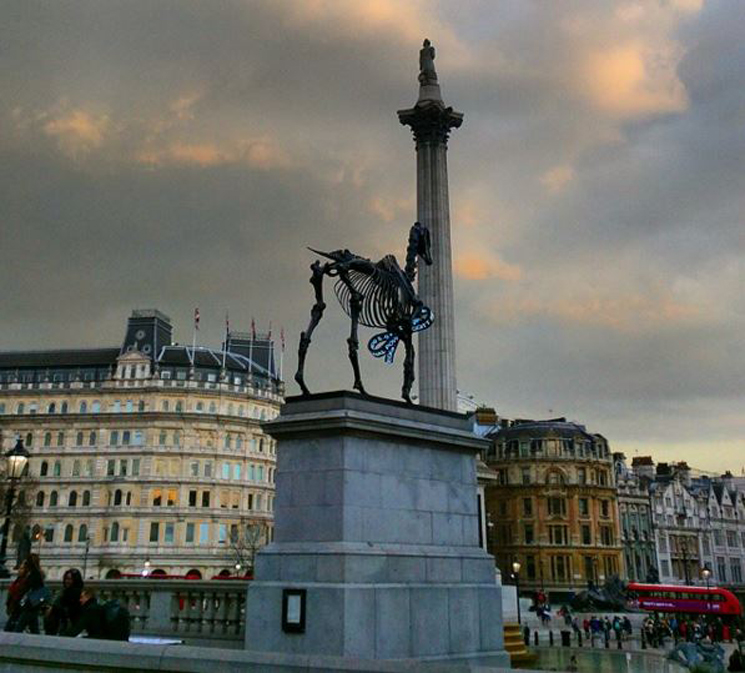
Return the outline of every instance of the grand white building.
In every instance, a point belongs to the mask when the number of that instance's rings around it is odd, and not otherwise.
[[[261,423],[277,416],[284,392],[274,361],[273,344],[269,338],[231,332],[221,349],[172,345],[172,321],[157,310],[133,311],[121,347],[73,350],[0,352],[0,441],[5,452],[21,437],[31,454],[29,469],[34,491],[23,494],[32,507],[27,528],[40,531],[33,544],[49,577],[57,578],[69,567],[85,568],[87,578],[147,572],[208,577],[246,569],[246,554],[272,538],[275,444],[261,429]]]

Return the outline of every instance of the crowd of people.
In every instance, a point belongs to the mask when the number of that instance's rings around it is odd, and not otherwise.
[[[79,570],[73,568],[64,572],[61,590],[54,596],[46,586],[38,555],[31,553],[21,564],[16,578],[9,586],[6,607],[7,619],[4,631],[9,632],[40,634],[40,619],[46,634],[73,637],[86,633],[87,637],[114,640],[129,640],[129,615],[127,610],[116,601],[100,604],[93,590],[85,587],[83,578]]]
[[[645,619],[642,626],[642,630],[646,641],[651,647],[664,647],[666,639],[670,639],[675,642],[700,642],[704,641],[714,643],[742,641],[743,635],[741,628],[733,627],[723,621],[721,617],[714,618],[703,615],[677,616],[660,616],[656,614]]]

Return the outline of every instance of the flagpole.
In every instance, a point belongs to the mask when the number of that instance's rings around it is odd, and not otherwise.
[[[200,316],[198,306],[194,312],[194,319],[193,334],[192,347],[191,362],[193,368],[195,361],[196,335],[199,328],[199,324]]]
[[[226,309],[226,329],[225,342],[223,346],[222,369],[225,370],[226,366],[226,354],[228,346],[229,328],[229,314]]]
[[[251,322],[251,339],[249,343],[249,382],[252,386],[253,376],[253,348],[254,342],[256,338],[255,323],[253,316]]]
[[[280,333],[281,347],[280,351],[279,372],[279,380],[283,382],[283,358],[285,347],[285,340],[284,329],[282,326]]]

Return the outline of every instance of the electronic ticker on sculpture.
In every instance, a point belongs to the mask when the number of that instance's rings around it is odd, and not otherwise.
[[[315,301],[307,329],[301,333],[298,354],[298,368],[294,378],[305,395],[311,394],[304,381],[305,360],[313,332],[323,316],[326,305],[323,298],[323,277],[337,278],[333,288],[340,304],[351,320],[350,336],[347,340],[349,357],[354,373],[354,389],[366,394],[361,378],[358,356],[358,325],[382,329],[386,331],[375,335],[368,341],[368,348],[374,357],[383,358],[387,364],[392,364],[399,341],[404,343],[405,351],[402,398],[411,404],[410,392],[415,379],[414,370],[415,353],[413,343],[413,334],[428,328],[435,319],[431,309],[423,304],[414,287],[419,257],[428,265],[432,264],[429,229],[417,222],[410,229],[405,268],[401,269],[394,255],[387,255],[377,262],[356,255],[345,249],[328,252],[308,248],[331,261],[323,263],[317,259],[311,266],[312,275],[310,281],[314,289]]]

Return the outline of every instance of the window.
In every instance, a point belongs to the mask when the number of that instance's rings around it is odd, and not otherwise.
[[[179,431],[175,431],[174,434],[173,439],[173,443],[175,447],[179,447],[181,444],[181,436]]]
[[[600,516],[607,519],[610,515],[610,508],[608,500],[600,500]]]
[[[119,444],[119,432],[115,430],[110,432],[110,444],[111,446],[115,446]]]
[[[107,461],[107,476],[114,476],[115,474],[115,460],[111,459]]]
[[[45,498],[45,494],[42,490],[37,493],[36,500],[36,506],[38,507],[42,507],[44,506]]]
[[[73,541],[74,534],[74,530],[73,525],[69,524],[65,527],[64,534],[64,542],[68,542],[68,543]]]
[[[122,444],[127,447],[130,443],[131,437],[131,433],[129,430],[125,430],[122,434]]]
[[[140,430],[135,430],[133,434],[133,444],[136,446],[141,446],[143,443],[143,432]]]
[[[223,463],[222,466],[222,478],[225,479],[229,479],[230,477],[230,465],[227,463]]]
[[[241,476],[241,466],[239,463],[235,463],[233,467],[233,479],[236,480],[240,480]]]
[[[54,535],[55,529],[53,524],[48,524],[45,529],[44,536],[44,542],[54,542]]]
[[[190,465],[190,472],[191,476],[196,477],[200,476],[199,475],[199,462],[192,462]]]
[[[95,471],[95,461],[92,459],[90,459],[86,461],[86,476],[93,476]]]
[[[76,507],[77,505],[77,498],[78,500],[77,492],[74,490],[70,492],[68,499],[68,506],[71,507]]]
[[[232,439],[230,435],[226,433],[224,440],[224,448],[227,449],[231,449],[232,447]]]
[[[62,476],[61,475],[61,462],[59,461],[55,461],[53,469],[53,476],[58,477]]]
[[[201,523],[199,529],[199,544],[208,544],[209,540],[209,523]]]
[[[549,538],[550,544],[555,545],[568,545],[568,526],[549,526]]]
[[[215,414],[217,411],[216,404],[213,402],[211,402],[209,408],[209,413],[211,414]]]
[[[85,401],[81,401],[79,407],[79,413],[83,414],[88,412],[87,411],[87,402]]]
[[[140,459],[135,457],[132,461],[132,475],[135,476],[139,476],[140,472]]]
[[[164,542],[167,544],[173,544],[174,540],[174,523],[166,523],[165,525],[164,538]]]
[[[532,500],[531,498],[523,498],[523,516],[530,517],[533,515]]]
[[[524,540],[525,544],[534,544],[534,528],[532,524],[524,524]]]
[[[114,522],[111,527],[110,534],[110,542],[118,542],[119,538],[119,522]]]
[[[529,467],[521,467],[521,483],[526,485],[531,483],[531,471]]]
[[[259,464],[258,469],[258,481],[264,481],[264,466]]]
[[[207,477],[211,477],[212,475],[212,463],[208,461],[204,463],[204,476]]]
[[[54,414],[56,410],[56,406],[54,402],[53,402],[49,404],[48,407],[47,413],[52,414]]]
[[[125,459],[120,459],[119,464],[119,475],[122,476],[126,476],[127,474],[127,460]]]
[[[83,492],[82,503],[83,506],[90,506],[91,498],[91,496],[90,491],[87,490]]]
[[[167,492],[167,498],[166,502],[167,506],[175,506],[177,503],[177,489],[169,489]]]
[[[128,491],[126,495],[126,505],[129,506],[131,505],[132,495],[131,491]]]
[[[567,558],[563,556],[553,556],[551,559],[551,571],[553,580],[564,581],[568,578],[568,569],[569,563]]]
[[[739,547],[739,540],[736,531],[728,530],[726,534],[727,536],[727,546],[731,548],[735,548]]]
[[[183,405],[182,401],[178,401],[176,402],[175,411],[178,413],[182,413],[183,411]]]
[[[197,491],[195,490],[190,490],[189,492],[189,496],[188,503],[190,507],[196,507],[197,501]]]
[[[195,523],[186,523],[185,539],[185,543],[193,543],[195,539]]]
[[[57,446],[59,447],[64,446],[65,435],[64,432],[58,432],[57,437]]]
[[[78,542],[86,542],[88,539],[88,530],[86,524],[81,524],[78,534]]]
[[[94,447],[96,444],[97,438],[97,434],[94,430],[89,433],[88,443],[89,447]]]
[[[123,494],[121,490],[117,489],[114,494],[114,506],[121,506],[122,502],[122,498]]]
[[[725,559],[722,557],[717,557],[716,562],[717,560],[717,565],[718,575],[719,581],[723,583],[727,581],[727,577]]]
[[[564,498],[556,497],[550,497],[547,499],[548,503],[548,512],[549,516],[566,516],[566,501]]]
[[[151,522],[150,527],[149,541],[158,543],[159,538],[159,522]]]
[[[152,501],[152,505],[155,506],[161,506],[162,502],[162,493],[161,489],[155,489],[153,492]]]
[[[81,467],[80,460],[75,459],[73,462],[71,476],[80,476],[80,471]]]
[[[202,494],[202,507],[208,508],[210,505],[210,492],[208,491],[203,491]]]
[[[76,436],[76,446],[80,446],[79,447],[84,445],[84,433],[82,432],[78,432]]]
[[[237,435],[236,440],[236,449],[240,451],[243,447],[243,436],[241,435]]]
[[[142,400],[141,399],[138,403],[138,412],[144,412],[145,410],[145,402]]]
[[[581,537],[583,545],[592,545],[591,526],[583,524],[581,527]]]
[[[547,476],[547,483],[550,485],[560,485],[564,483],[564,478],[563,474],[557,471],[550,471]]]
[[[40,476],[42,477],[47,476],[48,472],[48,465],[47,461],[42,461],[40,468]]]
[[[130,413],[134,411],[133,401],[131,400],[127,400],[126,403],[126,412]]]
[[[25,413],[25,409],[24,404],[22,402],[17,405],[16,412],[19,416]]]
[[[159,435],[158,445],[163,446],[167,444],[167,434],[165,431],[161,431]]]
[[[30,432],[26,434],[25,443],[26,448],[31,448],[33,445],[33,434]]]
[[[578,480],[578,484],[583,485],[587,484],[587,473],[586,468],[581,467],[583,468],[578,468],[577,472]]]
[[[600,531],[601,543],[605,546],[613,546],[614,542],[613,530],[611,526],[600,526]]]
[[[742,583],[742,570],[741,563],[739,558],[730,558],[730,566],[731,582],[738,584]]]
[[[527,579],[532,580],[536,580],[536,568],[535,557],[531,555],[526,555],[526,569]]]
[[[95,400],[92,404],[92,413],[99,413],[100,411],[100,402]]]
[[[47,447],[51,446],[52,440],[52,433],[50,432],[46,432],[44,438],[44,446]]]

